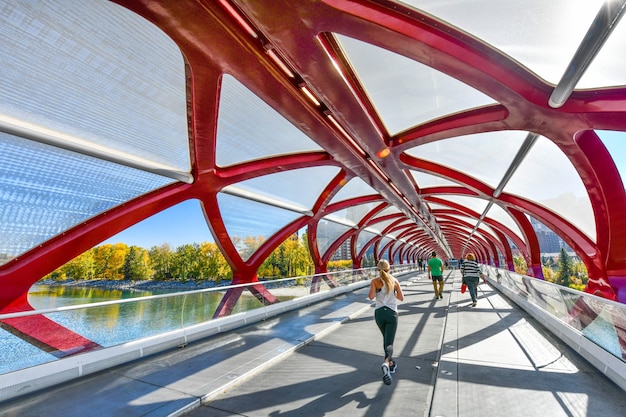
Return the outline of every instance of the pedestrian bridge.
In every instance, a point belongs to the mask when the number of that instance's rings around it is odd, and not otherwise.
[[[268,312],[260,320],[258,312],[248,315],[249,324],[235,323],[232,317],[214,335],[195,340],[193,335],[187,345],[150,354],[159,343],[167,344],[167,337],[126,343],[127,360],[134,344],[148,350],[142,358],[0,402],[0,414],[10,416],[178,416],[319,416],[323,415],[362,416],[624,416],[626,411],[624,351],[608,352],[619,348],[624,333],[617,323],[625,317],[622,305],[541,282],[537,287],[525,286],[526,278],[493,269],[489,271],[489,284],[480,284],[478,305],[472,309],[468,295],[460,293],[460,271],[447,271],[444,300],[436,300],[426,273],[419,270],[396,272],[404,288],[406,299],[400,306],[399,326],[394,349],[399,366],[390,387],[381,381],[382,339],[373,320],[372,302],[366,299],[368,279],[358,280],[327,296],[276,315]],[[46,379],[59,378],[51,365],[39,365],[36,380],[19,384],[18,371],[0,376],[3,395],[29,389],[29,384],[43,386]],[[91,359],[93,352],[79,355],[87,369]],[[571,313],[566,324],[558,315]],[[598,312],[592,322],[582,318]],[[585,329],[575,329],[586,322]]]

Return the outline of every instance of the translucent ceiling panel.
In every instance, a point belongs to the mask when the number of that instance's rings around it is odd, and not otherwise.
[[[379,193],[361,179],[357,177],[355,177],[342,187],[333,198],[330,203],[333,203],[349,199],[366,195],[375,195]]]
[[[392,219],[379,222],[371,221],[367,224],[369,224],[368,229],[374,231],[381,233],[390,225],[398,220],[397,218],[393,219]]]
[[[154,215],[108,239],[102,243],[124,243],[130,246],[137,246],[149,249],[154,246],[160,246],[167,243],[172,249],[187,244],[214,242],[206,221],[200,202],[196,200],[188,200]]]
[[[34,133],[43,127],[48,129],[63,142],[78,142],[87,154],[91,147],[102,153],[122,154],[124,158],[136,157],[186,172],[190,170],[184,61],[181,52],[171,39],[149,22],[128,10],[109,1],[17,0],[0,2],[0,27],[2,74],[0,78],[0,127],[17,124]]]
[[[503,208],[496,204],[493,204],[490,208],[485,218],[488,219],[492,219],[504,225],[514,233],[521,239],[524,240],[523,234],[517,223],[515,221]]]
[[[386,235],[382,237],[379,247],[379,250],[384,249],[389,249],[385,247],[396,239],[390,235]],[[387,250],[384,251],[385,254],[386,255],[381,257],[388,259],[387,254]]]
[[[595,241],[596,237],[596,228],[591,203],[586,189],[580,177],[572,164],[563,152],[552,142],[544,137],[539,138],[514,174],[503,192],[517,195],[531,200],[548,208],[564,218],[577,227],[590,238]]]
[[[600,138],[611,155],[620,175],[622,182],[622,186],[626,188],[626,132],[608,131],[599,131],[601,130],[595,132]]]
[[[298,218],[300,214],[295,212],[278,208],[268,205],[230,195],[220,192],[217,196],[220,211],[229,236],[244,261],[248,259],[261,244],[283,227]]]
[[[525,131],[499,131],[461,136],[428,143],[410,149],[406,151],[408,155],[423,159],[451,168],[480,180],[493,188],[499,184],[509,166],[527,135]]]
[[[362,204],[350,207],[346,209],[334,212],[330,215],[334,218],[339,218],[343,219],[345,223],[357,225],[361,221],[363,217],[370,213],[373,208],[378,205],[374,203],[369,203],[367,204]]]
[[[389,206],[377,214],[374,218],[374,219],[394,214],[399,214],[403,213],[396,207],[394,206]]]
[[[262,176],[248,180],[235,184],[238,188],[276,200],[301,206],[307,209],[311,209],[323,190],[334,176],[339,172],[339,168],[332,166],[323,166],[317,167],[305,168],[281,172]]]
[[[475,89],[437,70],[403,56],[361,41],[340,35],[336,35],[338,41],[345,53],[353,69],[360,80],[389,133],[393,135],[424,122],[464,110],[495,103],[494,100]]]
[[[370,231],[366,230],[362,230],[359,234],[357,238],[356,249],[357,253],[359,253],[364,249],[366,245],[374,239],[379,237],[379,235]]]
[[[0,133],[0,257],[6,261],[92,217],[113,207],[172,182],[173,180],[35,142]]]
[[[286,119],[230,75],[225,74],[222,78],[217,129],[216,152],[216,163],[221,166],[226,166],[271,156],[309,151],[321,151],[321,148]]]
[[[616,26],[608,39],[576,86],[577,89],[593,88],[626,85],[626,63],[623,57],[623,53],[626,49],[626,21],[623,17]],[[616,1],[615,6],[620,5]]]
[[[322,257],[332,244],[342,235],[352,229],[351,227],[323,219],[318,223],[317,234],[317,243],[319,252]]]
[[[460,220],[465,223],[470,224],[473,228],[476,224],[478,219],[467,216],[451,214],[446,214],[446,218],[452,218]],[[446,219],[441,219],[440,221],[442,222]]]
[[[418,186],[421,189],[429,187],[442,186],[458,186],[459,184],[440,177],[438,176],[425,173],[415,170],[409,170],[410,174],[412,175]]]
[[[488,203],[488,202],[482,199],[474,197],[457,195],[444,195],[440,197],[451,202],[476,212],[479,217],[482,214]],[[452,207],[451,206],[445,207],[449,209]],[[433,203],[433,207],[435,206]]]
[[[403,0],[404,3],[425,11],[481,39],[507,54],[549,82],[555,84],[559,81],[566,68],[601,6],[604,0],[483,0],[479,2],[471,1],[411,0]]]

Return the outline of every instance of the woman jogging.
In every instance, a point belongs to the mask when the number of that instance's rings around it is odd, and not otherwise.
[[[386,385],[390,385],[392,381],[391,374],[395,372],[398,364],[392,359],[393,349],[393,344],[396,332],[398,321],[397,305],[398,301],[403,301],[404,297],[399,281],[389,274],[390,266],[388,260],[380,260],[377,266],[380,273],[379,277],[375,278],[371,281],[370,288],[368,296],[370,300],[376,299],[375,310],[375,321],[383,336],[383,347],[385,354],[385,358],[382,365],[383,381]]]

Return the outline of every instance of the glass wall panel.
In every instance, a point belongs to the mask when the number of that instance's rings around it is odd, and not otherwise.
[[[557,84],[600,8],[604,0],[527,0],[522,2],[515,0],[484,0],[479,3],[473,2],[465,2],[429,0],[402,0],[402,2],[432,14],[493,45],[519,62],[549,82]]]
[[[591,239],[596,241],[596,226],[591,203],[586,189],[578,173],[566,155],[552,142],[544,137],[539,137],[506,186],[504,192],[517,195],[534,201],[546,207],[564,218],[577,227]]]
[[[379,234],[369,230],[369,227],[368,230],[364,230],[359,233],[357,238],[356,249],[357,253],[360,253],[369,242],[378,237],[379,237]]]
[[[42,127],[48,129],[63,142],[76,137],[86,147],[93,146],[105,153],[121,153],[138,157],[186,172],[190,171],[188,140],[185,70],[182,54],[174,42],[156,27],[136,14],[109,1],[17,0],[0,4],[0,26],[2,74],[0,78],[0,126],[17,122],[36,130]]]
[[[295,212],[278,208],[272,206],[241,198],[223,193],[218,193],[217,198],[221,215],[228,233],[233,243],[243,260],[246,261],[262,243],[283,227],[298,218],[300,214]]]
[[[495,103],[494,100],[475,89],[437,70],[403,56],[358,40],[337,34],[337,39],[389,133],[393,135],[421,123],[463,110]]]
[[[527,132],[519,131],[499,131],[468,135],[441,140],[417,146],[406,151],[408,155],[434,162],[466,174],[480,180],[493,188],[498,185],[506,172],[527,135]]]
[[[173,182],[172,179],[159,176],[17,137],[0,133],[0,263],[3,263],[84,221],[113,207]]]
[[[598,130],[596,133],[599,137],[611,155],[620,175],[622,182],[622,187],[626,188],[626,132]]]
[[[320,255],[323,256],[331,245],[343,234],[352,229],[351,227],[345,225],[322,219],[318,224],[317,233],[317,242]]]
[[[286,119],[230,75],[224,74],[222,78],[217,128],[216,149],[216,163],[221,166],[226,166],[271,156],[310,151],[318,151],[323,150],[318,145]]]

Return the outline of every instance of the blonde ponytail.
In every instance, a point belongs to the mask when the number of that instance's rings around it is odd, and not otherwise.
[[[389,274],[390,266],[389,262],[383,259],[379,261],[377,266],[380,273],[380,277],[384,284],[387,290],[387,292],[391,292],[393,289],[393,281],[391,275]]]

